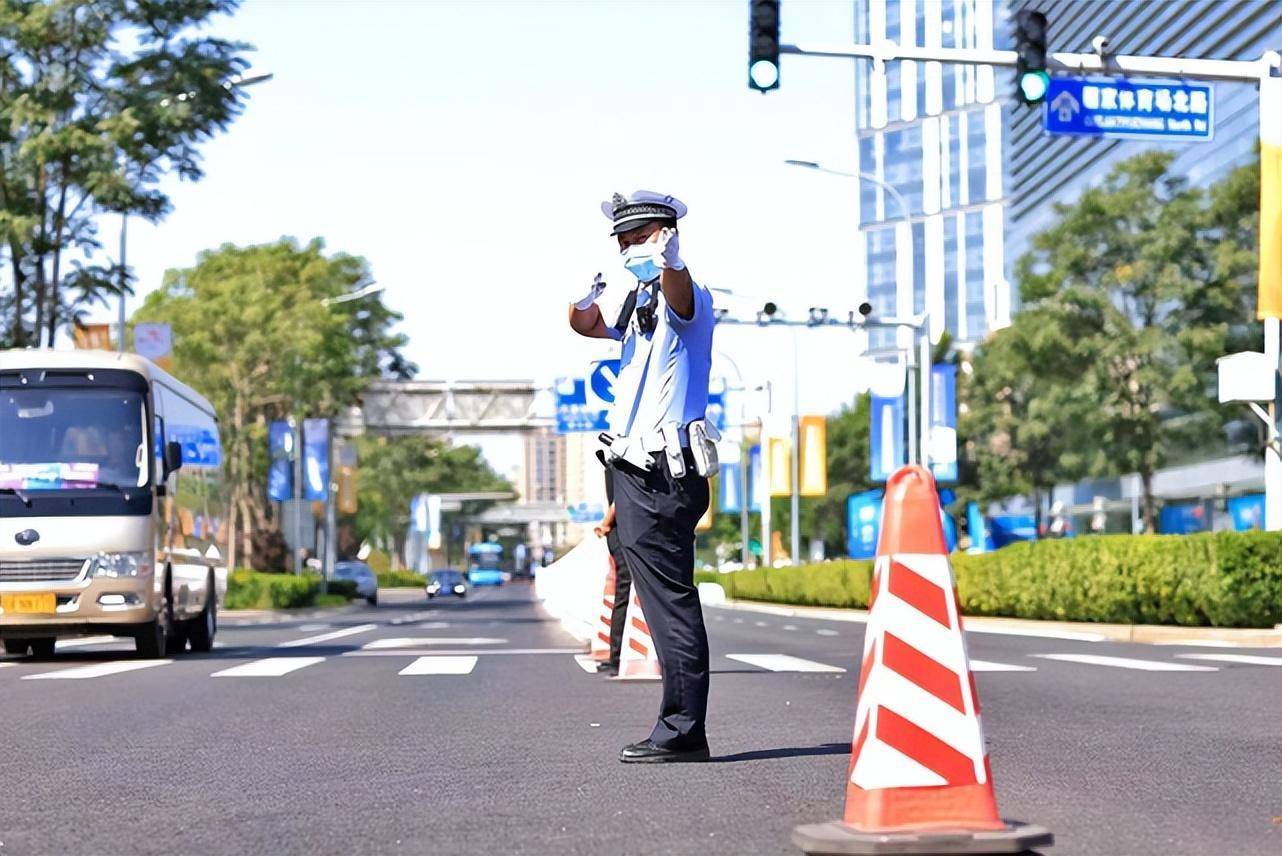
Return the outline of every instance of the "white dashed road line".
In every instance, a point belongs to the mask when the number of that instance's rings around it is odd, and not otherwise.
[[[829,637],[837,636],[839,635],[838,631],[827,629],[820,629],[815,631],[817,635]]]
[[[1282,657],[1274,657],[1258,655],[1234,654],[1184,653],[1175,656],[1184,659],[1254,665],[1277,666],[1282,666]]]
[[[365,624],[352,627],[344,628],[319,635],[292,640],[281,644],[275,647],[285,648],[300,647],[313,644],[317,644],[366,632],[376,629],[379,625],[373,624]]]
[[[1196,672],[1219,671],[1216,667],[1201,666],[1178,663],[1084,654],[1034,654],[1029,656],[1058,661],[1146,671],[1187,672]]]
[[[970,660],[970,668],[972,672],[1033,672],[1037,671],[1036,667],[1001,663],[981,660]]]
[[[397,674],[404,676],[427,675],[469,675],[477,664],[478,656],[424,656],[417,659]]]
[[[782,629],[786,631],[796,631],[798,628],[794,625],[789,624],[784,626],[783,624]]]
[[[210,677],[279,677],[290,673],[325,661],[325,657],[274,657],[253,661],[213,673]]]
[[[160,659],[158,660],[140,660],[102,663],[67,669],[24,676],[22,680],[65,679],[88,679],[107,676],[125,672],[165,665],[172,663],[172,659]]]
[[[375,640],[362,646],[363,650],[376,650],[400,648],[409,648],[427,646],[463,646],[496,645],[505,644],[508,640],[500,638],[476,637],[419,637],[413,638],[401,637]]]
[[[112,636],[91,636],[93,637],[76,638],[57,641],[56,646],[58,649],[89,646],[110,643],[118,641],[133,644],[127,639],[118,639]]]
[[[726,658],[755,666],[773,672],[839,673],[843,673],[847,670],[842,668],[783,654],[727,654]]]

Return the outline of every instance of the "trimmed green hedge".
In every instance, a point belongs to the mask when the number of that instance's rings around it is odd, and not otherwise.
[[[379,588],[392,588],[409,587],[420,588],[425,585],[425,578],[420,574],[402,571],[384,571],[377,574]]]
[[[954,554],[952,558],[963,614],[1109,623],[1269,627],[1282,622],[1282,533],[1226,532],[1188,535],[1116,535],[1018,543],[992,553],[976,555]],[[794,568],[761,569],[722,574],[699,573],[698,580],[721,583],[729,598],[836,607],[866,607],[873,562],[846,560]]]
[[[310,573],[298,576],[292,574],[238,570],[229,574],[227,594],[222,607],[229,610],[244,609],[280,609],[325,606],[340,606],[356,596],[356,582],[351,580],[330,580],[327,587],[328,594],[320,594],[321,580],[318,575]]]

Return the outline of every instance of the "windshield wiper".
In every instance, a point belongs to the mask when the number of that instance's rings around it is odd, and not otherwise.
[[[14,487],[7,487],[5,488],[0,488],[0,494],[12,494],[22,501],[26,507],[30,508],[32,505],[30,498],[19,489]]]
[[[131,496],[130,491],[136,489],[131,487],[128,488],[112,482],[99,482],[93,486],[97,489],[105,489],[112,490],[121,494],[127,501]]]

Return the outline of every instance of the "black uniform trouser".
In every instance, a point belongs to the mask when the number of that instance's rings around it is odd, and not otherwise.
[[[607,535],[607,545],[615,567],[615,578],[610,633],[610,665],[617,668],[621,660],[622,640],[625,628],[626,616],[632,588],[632,579],[616,524]]]
[[[687,472],[680,480],[672,477],[662,456],[649,471],[642,471],[622,461],[615,462],[614,481],[616,524],[626,561],[638,593],[662,671],[663,692],[658,720],[650,738],[657,745],[672,748],[701,747],[706,744],[705,724],[709,683],[709,650],[698,593],[693,578],[695,555],[695,526],[709,505],[709,481],[695,473],[692,460],[687,452]]]

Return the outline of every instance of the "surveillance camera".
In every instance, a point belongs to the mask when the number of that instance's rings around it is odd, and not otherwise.
[[[772,301],[768,301],[764,305],[761,311],[767,316],[773,316],[777,313],[778,309],[777,305]]]
[[[1110,42],[1109,38],[1099,34],[1092,39],[1092,48],[1098,56],[1103,57],[1109,55]]]
[[[866,318],[872,314],[873,310],[872,304],[866,301],[859,304],[858,309],[859,314]]]

